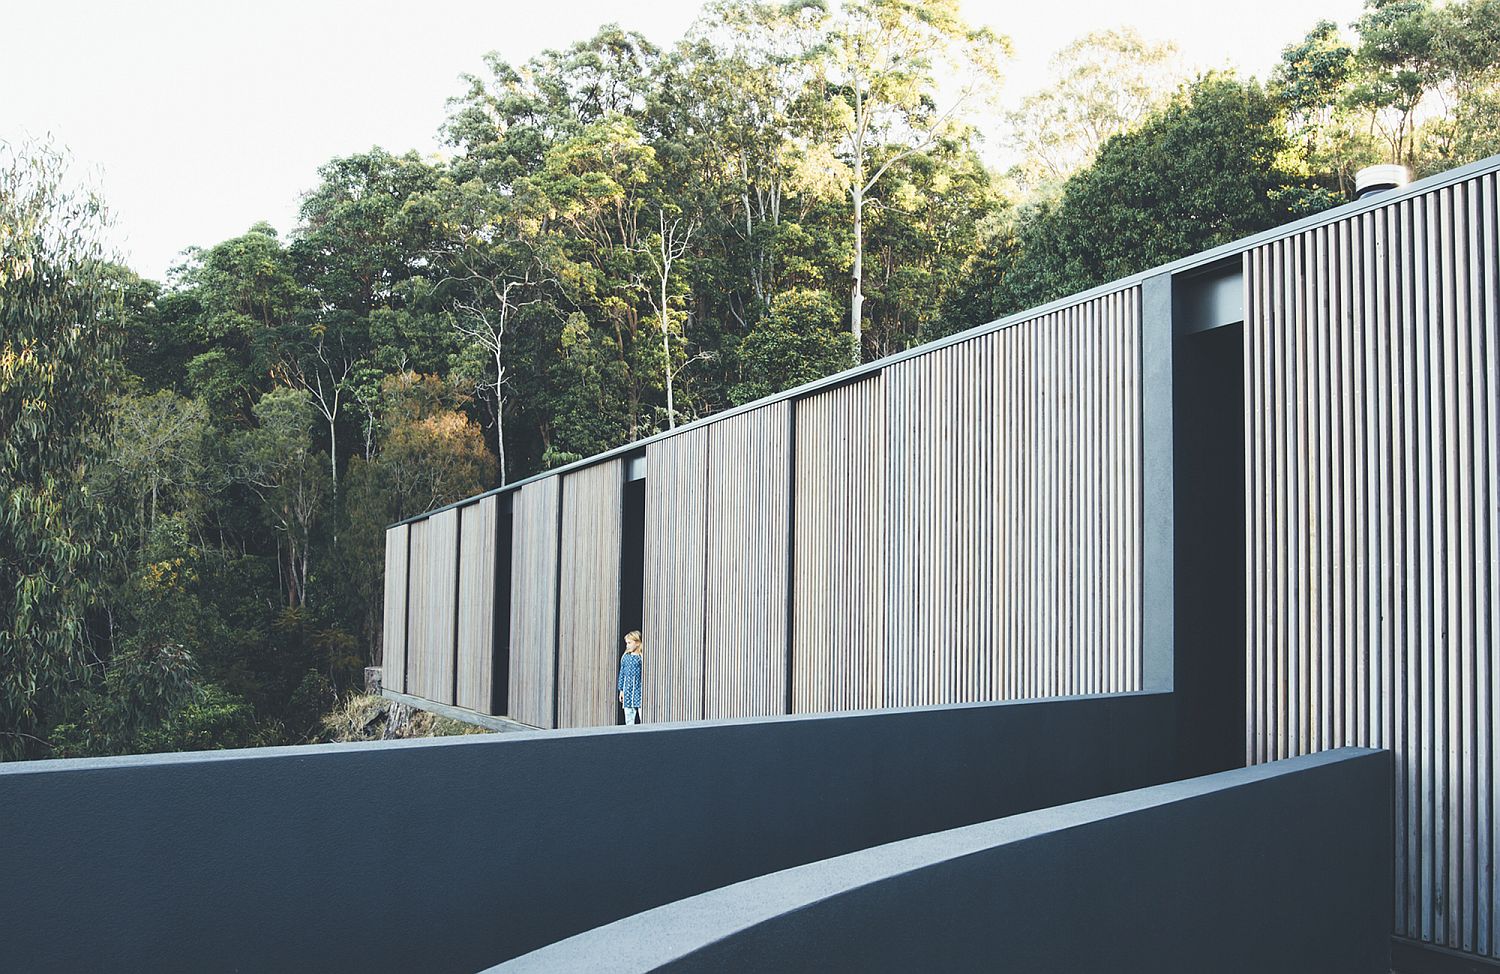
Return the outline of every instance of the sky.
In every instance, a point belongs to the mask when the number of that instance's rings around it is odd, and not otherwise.
[[[488,50],[514,62],[587,37],[602,23],[617,22],[665,47],[681,36],[697,14],[702,0],[508,2],[353,0],[0,0],[6,52],[0,63],[0,142],[47,138],[69,150],[78,175],[101,189],[114,214],[113,241],[128,264],[147,277],[162,279],[186,246],[215,244],[264,219],[284,234],[294,228],[301,194],[315,186],[317,167],[331,158],[379,146],[395,151],[442,152],[438,134],[447,98],[461,92],[460,74],[481,71]],[[1130,25],[1150,39],[1176,41],[1186,61],[1198,67],[1229,67],[1264,78],[1284,47],[1323,17],[1346,25],[1358,15],[1360,0],[1264,0],[1256,4],[1208,5],[1198,0],[1156,0],[1148,4],[1122,4],[1115,0],[1049,0],[1045,3],[962,0],[966,18],[1012,37],[1017,57],[1006,67],[1006,95],[1013,100],[1045,83],[1049,55],[1088,30]]]

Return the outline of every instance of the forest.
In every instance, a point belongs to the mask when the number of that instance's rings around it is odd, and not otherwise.
[[[326,161],[287,233],[259,223],[235,238],[187,248],[164,282],[140,278],[102,244],[107,202],[69,179],[66,152],[51,144],[0,145],[0,759],[40,758],[297,743],[326,739],[327,717],[379,661],[384,530],[393,520],[1350,200],[1359,167],[1399,161],[1420,177],[1500,152],[1500,0],[1370,0],[1355,23],[1316,22],[1261,79],[1193,70],[1174,47],[1121,28],[1088,33],[1052,57],[1050,83],[1002,110],[996,96],[1011,49],[1007,38],[964,22],[956,0],[793,0],[787,4],[716,0],[671,48],[616,27],[516,65],[492,56],[433,111],[446,151],[432,157],[381,148]]]

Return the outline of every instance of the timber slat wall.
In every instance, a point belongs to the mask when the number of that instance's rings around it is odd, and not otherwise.
[[[1141,535],[1140,290],[1128,288],[895,364],[886,370],[888,414],[888,649],[884,705],[901,706],[1134,690],[1141,688]]]
[[[786,713],[786,664],[791,442],[791,403],[782,401],[714,423],[709,427],[708,496],[708,537],[705,574],[704,671],[704,717],[712,718]]]
[[[707,537],[707,483],[709,427],[701,426],[646,446],[644,558],[644,610],[643,719],[648,722],[701,719],[703,712],[704,578]]]
[[[885,658],[886,590],[885,528],[886,486],[886,399],[883,373],[795,402],[795,442],[793,644],[793,712],[803,713],[876,708],[882,706]]]
[[[509,717],[544,729],[554,727],[559,568],[559,521],[561,498],[561,478],[555,477],[527,484],[514,494],[512,537],[512,586],[509,688]]]
[[[1245,256],[1246,309],[1247,629],[1247,758],[1260,762],[1347,744],[1391,748],[1397,756],[1395,931],[1405,936],[1491,957],[1500,956],[1500,901],[1494,885],[1497,842],[1494,707],[1500,681],[1494,656],[1500,607],[1500,352],[1496,176],[1491,173],[1253,248]]]
[[[457,647],[456,705],[482,713],[490,713],[492,706],[495,624],[495,579],[499,497],[491,496],[460,509],[458,632]]]
[[[407,645],[407,606],[409,525],[398,525],[388,529],[386,533],[384,588],[384,619],[382,642],[381,675],[382,685],[398,692],[405,692],[406,686],[404,665]]]
[[[457,571],[458,509],[449,509],[412,525],[409,641],[407,682],[411,694],[438,702],[452,704],[455,648],[455,615],[457,600]]]
[[[620,625],[622,521],[624,473],[622,462],[616,458],[562,477],[562,560],[558,655],[558,707],[560,727],[613,725],[618,711],[616,693],[618,660],[623,647]]]

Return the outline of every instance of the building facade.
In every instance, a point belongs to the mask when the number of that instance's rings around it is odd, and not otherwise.
[[[614,683],[622,633],[641,628],[646,649],[643,719],[658,722],[1159,690],[1175,694],[1185,770],[1210,771],[1351,745],[1391,749],[1396,761],[1394,933],[1413,942],[1500,959],[1495,704],[1500,685],[1500,279],[1496,158],[1318,215],[683,427],[395,525],[387,533],[384,686],[401,696],[554,729],[615,723]]]

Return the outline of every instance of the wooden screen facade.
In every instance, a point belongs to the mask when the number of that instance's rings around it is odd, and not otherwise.
[[[456,680],[455,704],[485,714],[493,713],[495,627],[497,623],[496,583],[499,498],[492,495],[459,509],[459,585],[457,613]]]
[[[1497,840],[1494,706],[1500,686],[1495,654],[1500,608],[1500,302],[1496,175],[1492,172],[1255,247],[1244,255],[1247,550],[1247,759],[1260,762],[1348,744],[1388,748],[1396,753],[1396,933],[1490,958],[1500,956],[1500,903],[1495,876]]]
[[[1136,690],[1141,686],[1141,535],[1140,295],[1128,288],[892,365],[887,371],[887,621],[883,706],[905,706]]]
[[[645,443],[644,608],[646,722],[1130,691],[1144,687],[1145,474],[1146,436],[1158,451],[1161,388],[1144,389],[1143,375],[1172,377],[1158,356],[1180,323],[1175,283],[1240,266],[1243,305],[1195,329],[1242,325],[1244,456],[1244,565],[1230,570],[1244,585],[1245,760],[1257,763],[1348,744],[1390,748],[1396,756],[1394,931],[1402,937],[1500,959],[1495,701],[1500,687],[1495,648],[1500,609],[1500,189],[1493,161],[1397,196],[1279,231],[1049,310],[879,364],[841,382],[691,425]],[[622,460],[609,458],[508,490],[513,513],[508,715],[536,726],[613,722]],[[457,652],[459,701],[475,702],[456,640],[477,639],[483,621],[462,603],[484,588],[466,516],[443,511],[387,531],[384,648],[387,686],[438,701],[451,700]],[[608,668],[570,648],[609,638]],[[1193,460],[1167,452],[1168,475]],[[1161,546],[1159,511],[1152,506],[1152,545]]]
[[[381,672],[382,686],[400,692],[406,692],[405,659],[407,648],[407,612],[409,525],[402,524],[387,529],[383,588],[384,594]]]
[[[789,541],[791,445],[791,403],[781,401],[716,422],[709,427],[707,537],[704,597],[703,708],[706,718],[769,715],[787,713],[788,551]]]
[[[709,426],[699,426],[646,446],[643,606],[644,651],[642,720],[656,722],[700,719],[703,715],[703,661],[706,549],[707,541]]]
[[[411,525],[411,543],[410,610],[408,624],[407,685],[409,694],[449,705],[454,702],[454,651],[456,635],[458,509],[449,509]]]
[[[642,591],[645,652],[643,720],[655,722],[1126,691],[1141,688],[1141,449],[1139,289],[1126,288],[888,365],[857,381],[704,422],[646,444]],[[512,490],[508,716],[536,727],[613,724],[621,614],[624,460],[611,458]],[[464,604],[493,580],[494,555],[462,541],[459,705],[483,711],[481,644],[486,614]],[[433,519],[412,524],[412,565],[428,564]],[[422,657],[432,674],[407,684],[440,694],[443,675]],[[413,619],[429,612],[413,587]],[[471,515],[493,536],[493,513]]]
[[[793,712],[804,713],[877,708],[883,705],[886,652],[886,402],[884,373],[799,400],[795,407],[794,573],[792,651]]]
[[[509,717],[540,728],[555,727],[561,485],[560,477],[550,477],[525,485],[513,494],[511,609],[509,655]]]
[[[558,727],[607,726],[616,722],[618,660],[623,647],[620,629],[624,465],[616,458],[562,477],[561,575],[558,650]]]

